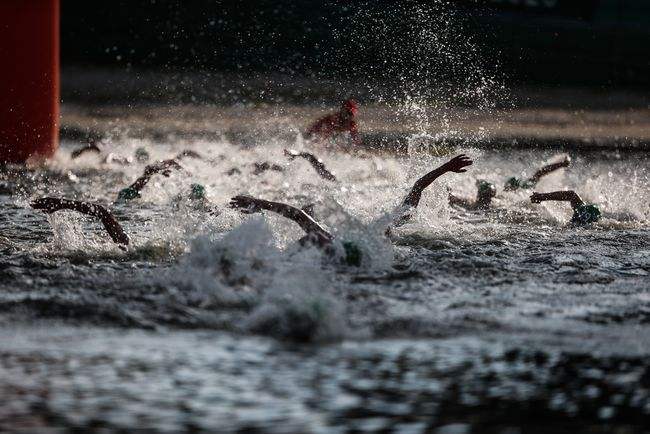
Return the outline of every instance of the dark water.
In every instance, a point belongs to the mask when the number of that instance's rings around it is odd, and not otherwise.
[[[0,430],[43,427],[110,429],[147,428],[153,431],[232,431],[252,429],[267,432],[399,431],[404,432],[636,432],[648,425],[650,376],[647,364],[650,305],[650,195],[647,154],[589,153],[574,155],[573,167],[543,179],[538,191],[572,188],[604,210],[603,220],[589,229],[567,226],[571,211],[561,204],[531,205],[525,193],[500,193],[490,213],[468,213],[446,205],[447,186],[459,195],[474,196],[476,179],[489,179],[500,187],[507,176],[527,174],[556,156],[548,152],[466,150],[476,161],[469,172],[440,179],[426,192],[413,221],[396,232],[391,242],[382,235],[385,223],[413,180],[446,159],[418,153],[410,157],[321,155],[341,180],[337,185],[317,178],[307,163],[282,160],[282,147],[302,145],[277,139],[263,148],[245,149],[222,142],[179,141],[154,145],[144,139],[113,143],[118,153],[131,156],[137,147],[147,147],[154,158],[171,157],[187,147],[200,152],[211,161],[184,160],[187,173],[154,179],[137,202],[112,205],[118,190],[136,179],[144,164],[104,164],[94,155],[70,162],[68,142],[50,167],[22,175],[6,170],[0,183],[0,320],[3,346],[0,350]],[[301,205],[314,202],[317,217],[340,237],[358,241],[365,256],[361,268],[345,267],[316,251],[298,248],[299,228],[275,216],[242,216],[226,207],[229,198],[242,192]],[[132,244],[125,253],[112,244],[97,222],[66,212],[47,217],[28,208],[29,199],[47,194],[88,199],[108,204],[131,236]],[[191,181],[202,183],[220,214],[212,216],[186,199]],[[279,162],[286,171],[253,175],[253,162]],[[241,174],[224,175],[235,166]]]

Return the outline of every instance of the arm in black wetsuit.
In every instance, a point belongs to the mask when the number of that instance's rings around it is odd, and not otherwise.
[[[576,210],[585,204],[584,202],[576,192],[570,190],[568,191],[558,191],[546,193],[540,193],[534,192],[530,197],[532,203],[540,203],[543,201],[566,201],[570,202],[573,209]]]
[[[48,214],[54,213],[61,210],[71,210],[95,217],[100,219],[104,227],[115,243],[125,245],[129,245],[129,238],[121,226],[114,217],[110,211],[100,205],[80,201],[47,197],[37,199],[30,204],[32,208],[40,210]]]
[[[328,170],[322,160],[318,158],[313,154],[306,152],[300,152],[293,150],[288,150],[284,149],[284,154],[288,157],[293,160],[297,157],[303,158],[308,161],[320,176],[325,179],[331,181],[335,181],[337,180],[334,174]]]
[[[530,179],[531,182],[537,183],[542,177],[551,173],[561,168],[568,167],[571,163],[571,158],[567,156],[565,159],[560,162],[551,164],[544,166],[537,171],[535,173]]]
[[[462,173],[466,172],[465,167],[470,166],[473,162],[465,154],[461,154],[426,174],[417,180],[403,201],[402,206],[405,212],[396,217],[393,223],[395,226],[399,226],[410,220],[409,208],[416,208],[419,204],[422,193],[426,188],[438,178],[448,172]]]
[[[231,198],[230,207],[239,209],[247,213],[253,213],[261,210],[265,210],[274,212],[297,223],[302,229],[320,245],[322,246],[331,244],[334,237],[309,215],[304,211],[298,208],[283,203],[268,201],[248,196],[241,195]]]

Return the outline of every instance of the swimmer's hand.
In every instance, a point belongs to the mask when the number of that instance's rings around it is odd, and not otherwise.
[[[467,171],[464,168],[473,164],[473,161],[469,157],[464,154],[462,154],[455,157],[446,163],[442,166],[443,170],[458,173],[463,173]]]
[[[252,197],[243,195],[239,195],[232,198],[229,204],[230,208],[238,209],[242,212],[248,214],[258,213],[261,209],[259,205],[258,200]]]
[[[530,197],[531,202],[537,204],[541,203],[544,199],[544,195],[540,193],[534,192]]]
[[[287,157],[291,160],[295,159],[295,158],[300,156],[300,152],[297,151],[292,149],[284,149],[284,155]]]

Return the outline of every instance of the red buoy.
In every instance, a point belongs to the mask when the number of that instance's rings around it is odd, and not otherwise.
[[[0,163],[23,163],[30,159],[46,158],[53,155],[58,146],[59,92],[60,81],[59,74],[59,21],[60,9],[59,0],[0,0]]]

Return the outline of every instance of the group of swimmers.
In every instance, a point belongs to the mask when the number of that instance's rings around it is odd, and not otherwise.
[[[254,213],[262,211],[274,212],[297,223],[306,234],[299,241],[301,245],[314,245],[329,254],[335,254],[340,245],[345,264],[361,265],[361,249],[355,243],[344,240],[335,244],[335,237],[315,219],[312,205],[300,208],[285,203],[275,202],[240,194],[231,199],[229,206],[244,213]],[[31,202],[32,207],[47,213],[52,213],[62,210],[73,210],[99,219],[114,242],[123,248],[129,244],[129,237],[112,214],[103,206],[82,201],[45,197]],[[439,177],[449,172],[462,173],[474,162],[462,153],[418,179],[403,200],[389,227],[385,231],[386,236],[391,236],[391,228],[400,226],[411,219],[411,213],[419,204],[423,191]],[[328,139],[339,133],[349,133],[354,149],[361,143],[356,120],[359,105],[353,100],[346,100],[338,112],[318,120],[306,131],[305,136],[312,139]],[[181,153],[174,158],[147,165],[143,174],[130,185],[118,192],[117,201],[124,202],[139,198],[144,187],[154,175],[170,176],[173,171],[185,171],[179,162],[185,158],[204,159],[200,154],[188,150]],[[574,211],[571,223],[579,225],[586,225],[599,221],[601,214],[597,206],[585,203],[575,191],[557,191],[546,193],[533,192],[530,199],[533,204],[545,201],[565,201],[570,203]],[[489,208],[497,190],[493,184],[480,180],[477,184],[477,199],[473,200],[457,197],[449,193],[449,204],[471,210],[484,210]],[[506,182],[503,190],[532,189],[542,177],[571,164],[570,158],[566,157],[562,161],[544,166],[528,179],[509,178]],[[337,181],[335,174],[328,170],[323,162],[312,153],[285,149],[284,153],[289,159],[302,158],[309,162],[319,176],[328,181]],[[207,204],[204,186],[192,183],[189,198],[202,204],[204,209],[212,213],[219,212]],[[76,158],[87,152],[101,153],[101,149],[94,143],[72,152],[71,158]],[[255,173],[261,173],[267,170],[283,170],[282,166],[266,163],[255,163]],[[150,157],[145,149],[140,148],[136,152],[135,159],[140,162],[147,162]]]

